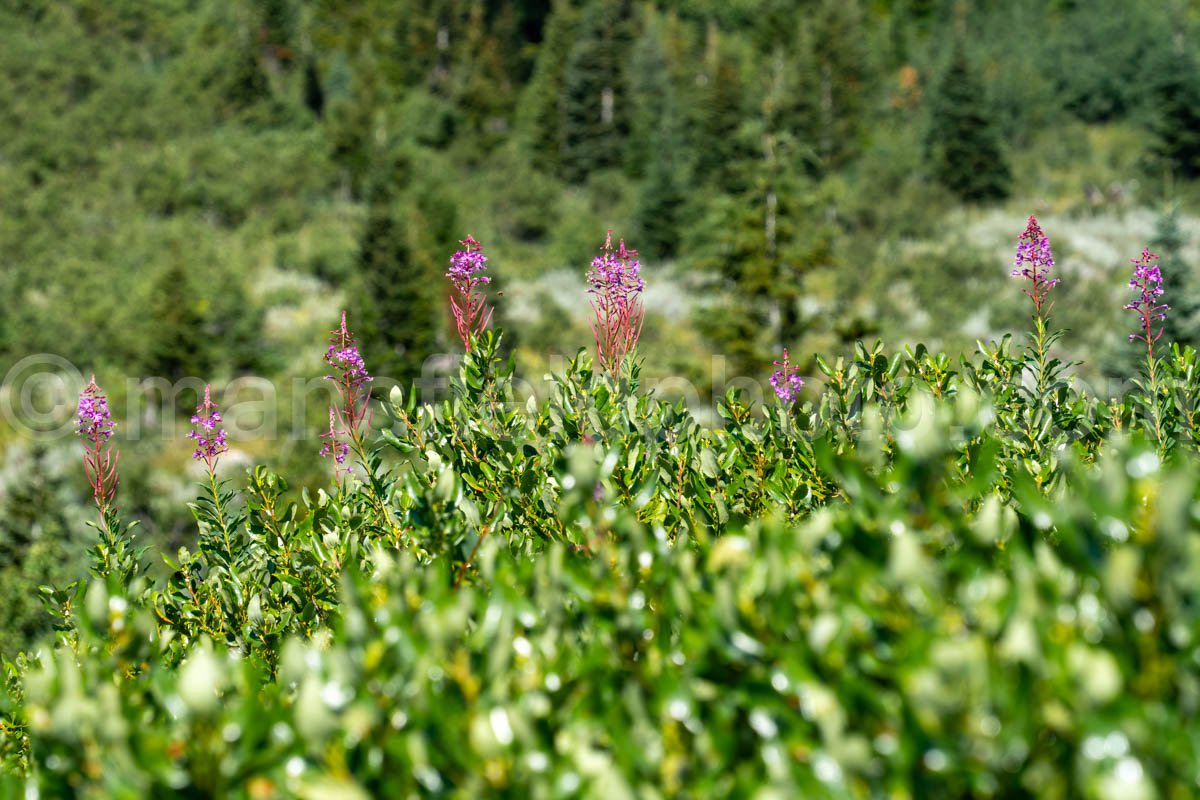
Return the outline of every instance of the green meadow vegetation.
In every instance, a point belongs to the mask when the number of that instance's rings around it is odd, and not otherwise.
[[[0,797],[1002,798],[1184,799],[1200,792],[1200,294],[1197,22],[1192,1],[1052,0],[354,0],[18,0],[0,6],[0,647]]]

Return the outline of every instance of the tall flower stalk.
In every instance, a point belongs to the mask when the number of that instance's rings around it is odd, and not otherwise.
[[[84,469],[100,518],[98,526],[100,541],[89,551],[92,557],[92,572],[103,579],[116,574],[128,584],[129,580],[141,571],[139,554],[132,549],[132,538],[117,516],[115,503],[119,479],[118,468],[119,452],[109,444],[115,428],[108,405],[106,396],[97,384],[94,375],[79,396],[76,431],[84,445]]]
[[[1152,402],[1151,407],[1156,437],[1161,445],[1163,437],[1160,414],[1158,408],[1160,389],[1157,378],[1157,361],[1154,351],[1154,345],[1162,337],[1169,304],[1159,302],[1164,292],[1162,275],[1157,262],[1159,256],[1144,248],[1140,257],[1132,260],[1133,272],[1128,288],[1138,293],[1136,298],[1123,308],[1137,313],[1140,332],[1129,335],[1129,341],[1142,341],[1146,346],[1146,365]]]
[[[324,440],[320,454],[322,458],[332,456],[334,460],[334,467],[335,477],[340,477],[343,473],[347,474],[351,473],[351,468],[345,464],[349,451],[349,444],[345,441],[339,426],[338,418],[335,408],[331,406],[329,410],[329,427],[325,433],[320,434],[320,438]]]
[[[787,349],[785,347],[782,361],[775,361],[773,365],[779,368],[771,375],[770,382],[776,395],[782,402],[790,404],[798,399],[800,389],[806,384],[798,373],[800,368],[790,363]]]
[[[352,472],[347,463],[349,453],[354,451],[364,472],[366,493],[377,514],[385,521],[387,529],[398,545],[402,534],[391,515],[388,498],[391,484],[382,467],[378,452],[368,452],[366,435],[373,417],[369,407],[371,377],[360,354],[354,334],[347,327],[346,312],[342,311],[340,327],[332,331],[324,361],[333,369],[325,378],[335,383],[336,391],[335,398],[329,409],[329,428],[320,437],[323,441],[320,456],[333,458],[335,481]]]
[[[369,409],[370,391],[368,385],[373,379],[368,373],[358,348],[355,336],[347,327],[346,312],[342,311],[340,328],[331,331],[330,343],[324,359],[334,372],[324,377],[336,384],[336,398],[330,409],[330,431],[322,436],[327,440],[321,451],[322,457],[333,455],[335,460],[335,474],[350,470],[344,468],[346,448],[353,447],[365,464],[367,460],[364,445],[364,428],[369,427],[371,415]]]
[[[1049,377],[1048,362],[1048,350],[1056,336],[1048,332],[1049,313],[1054,305],[1048,294],[1060,281],[1050,274],[1055,264],[1048,237],[1043,232],[1035,216],[1030,215],[1026,228],[1018,240],[1012,276],[1025,279],[1028,285],[1022,290],[1032,301],[1034,326],[1033,341],[1038,397],[1044,398]]]
[[[99,510],[103,527],[107,531],[109,513],[113,510],[119,478],[117,468],[119,453],[108,444],[115,428],[105,394],[98,386],[93,375],[90,381],[80,394],[77,413],[77,432],[83,442],[85,451],[84,470],[96,504]]]
[[[481,273],[486,269],[487,259],[479,242],[469,236],[460,242],[463,248],[452,255],[450,268],[446,275],[450,280],[452,288],[450,301],[457,332],[467,352],[471,351],[471,337],[480,335],[490,324],[493,310],[481,288],[491,282],[490,277]]]
[[[624,241],[614,250],[611,229],[607,235],[602,254],[594,259],[587,277],[593,312],[592,327],[599,361],[602,367],[611,374],[616,373],[627,356],[636,349],[644,318],[644,308],[641,296],[644,291],[644,282],[640,275],[640,262],[636,251],[626,248]]]
[[[212,501],[212,520],[221,531],[227,556],[232,553],[231,528],[226,511],[231,496],[223,493],[216,477],[216,470],[220,455],[228,452],[226,430],[222,427],[223,419],[217,404],[211,399],[211,385],[206,384],[202,402],[197,405],[195,414],[191,418],[192,430],[186,435],[196,443],[192,458],[205,464]]]
[[[211,399],[211,385],[205,385],[203,401],[196,407],[196,413],[191,417],[192,431],[187,434],[187,438],[194,440],[197,445],[192,455],[193,459],[204,462],[210,475],[215,475],[216,467],[219,456],[227,452],[226,432],[221,425],[223,420],[217,404]]]

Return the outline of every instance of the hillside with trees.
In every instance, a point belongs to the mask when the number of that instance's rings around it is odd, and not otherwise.
[[[902,796],[1170,798],[1195,794],[1196,626],[1196,346],[1200,344],[1200,6],[1192,0],[160,0],[16,0],[0,4],[0,599],[9,617],[0,630],[0,795],[290,797],[515,793],[521,796]]]

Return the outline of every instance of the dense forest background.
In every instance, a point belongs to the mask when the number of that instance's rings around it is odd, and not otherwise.
[[[434,373],[455,349],[442,286],[449,255],[468,232],[484,243],[495,279],[498,322],[531,381],[590,341],[583,274],[610,227],[642,253],[649,311],[641,350],[648,382],[683,377],[704,401],[738,375],[762,380],[784,346],[799,360],[846,351],[859,338],[960,350],[1025,326],[1022,296],[1009,277],[1013,243],[1033,211],[1051,236],[1064,278],[1054,315],[1069,331],[1061,356],[1089,353],[1081,377],[1103,394],[1131,375],[1120,275],[1146,242],[1163,252],[1174,341],[1200,342],[1196,186],[1200,168],[1200,75],[1194,47],[1200,3],[1081,0],[513,0],[232,0],[12,0],[0,6],[0,358],[9,397],[22,391],[21,359],[51,353],[108,386],[120,422],[137,413],[137,436],[122,444],[125,512],[143,520],[142,542],[169,550],[184,539],[188,448],[163,432],[195,403],[194,389],[168,395],[166,415],[140,394],[143,379],[211,381],[219,389],[242,376],[265,376],[277,386],[323,374],[319,341],[347,307],[373,373],[406,382]],[[0,600],[15,616],[1,650],[46,625],[30,586],[76,576],[89,535],[74,441],[36,436],[12,415],[0,422]],[[312,433],[233,442],[245,459],[289,462],[291,470],[325,480],[314,454],[323,405],[279,393],[274,430]]]

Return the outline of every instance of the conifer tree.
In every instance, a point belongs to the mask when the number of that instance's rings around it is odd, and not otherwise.
[[[443,303],[443,272],[436,255],[449,252],[441,241],[453,227],[453,207],[447,209],[434,192],[426,202],[424,209],[399,196],[395,188],[400,182],[384,183],[382,179],[370,191],[367,219],[362,235],[358,258],[360,317],[359,331],[369,360],[378,365],[379,375],[407,382],[419,377],[426,359],[438,351],[441,331],[445,322]]]
[[[754,156],[751,148],[745,148],[745,140],[738,135],[746,110],[746,87],[737,63],[734,59],[718,51],[697,102],[691,106],[694,118],[687,144],[694,155],[694,183],[713,187],[719,193],[735,192],[741,188],[737,164],[745,158]]]
[[[325,96],[315,58],[310,54],[305,60],[303,87],[304,102],[306,107],[318,118],[324,117]]]
[[[201,310],[204,301],[195,288],[185,260],[177,254],[168,264],[156,283],[152,298],[151,316],[155,321],[156,334],[151,341],[148,367],[152,375],[174,381],[193,375],[210,375],[214,366],[210,358],[210,346],[206,340],[205,317]]]
[[[640,33],[632,45],[629,62],[628,99],[628,114],[630,133],[623,165],[627,173],[636,178],[644,177],[653,160],[661,155],[661,143],[653,140],[661,135],[663,127],[678,127],[675,91],[671,77],[671,68],[665,50],[660,21],[655,13],[647,11],[639,22]]]
[[[1170,299],[1171,306],[1164,325],[1164,339],[1169,342],[1200,347],[1200,278],[1182,256],[1182,251],[1188,241],[1179,223],[1179,207],[1174,207],[1158,217],[1154,238],[1151,243],[1151,249],[1160,256],[1159,264]]]
[[[631,58],[631,130],[626,167],[628,172],[643,179],[635,210],[639,247],[643,255],[649,257],[669,257],[674,255],[679,239],[681,211],[686,199],[684,191],[681,122],[678,102],[663,41],[660,21],[652,14],[647,14]]]
[[[669,145],[662,145],[661,156],[650,163],[638,200],[635,213],[641,251],[645,256],[668,258],[676,254],[679,242],[680,221],[686,197],[679,174],[677,163]],[[659,144],[678,140],[667,131],[661,131],[653,140]]]
[[[869,53],[863,35],[863,13],[858,0],[823,0],[802,17],[798,38],[799,50],[797,82],[791,107],[797,118],[792,123],[797,136],[806,143],[815,163],[823,171],[838,167],[857,150],[867,95]]]
[[[1151,127],[1156,139],[1152,149],[1154,153],[1172,173],[1181,178],[1190,180],[1200,176],[1200,71],[1190,53],[1180,46],[1158,74],[1158,84],[1154,93],[1156,114],[1151,120]]]
[[[543,39],[538,49],[532,75],[521,99],[520,124],[530,152],[530,157],[536,167],[550,174],[562,176],[565,159],[565,143],[563,139],[563,90],[566,65],[573,38],[577,15],[569,0],[555,0],[553,9],[546,20]]]
[[[957,38],[946,68],[935,85],[930,100],[930,117],[926,137],[926,156],[931,174],[937,181],[964,200],[985,201],[1006,197],[1010,191],[1011,174],[1001,143],[996,124],[989,112],[984,87],[971,66],[962,40]]]
[[[562,131],[565,175],[570,181],[581,182],[594,170],[620,165],[624,155],[629,125],[625,65],[629,47],[629,15],[628,0],[594,0],[584,10],[564,67]]]

